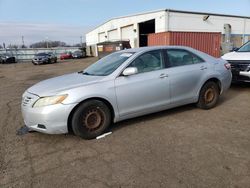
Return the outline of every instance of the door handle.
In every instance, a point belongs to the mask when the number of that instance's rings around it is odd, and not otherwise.
[[[202,66],[201,65],[200,70],[204,70],[208,68],[204,66]]]
[[[168,77],[168,75],[163,73],[163,74],[160,75],[159,78],[163,78]]]

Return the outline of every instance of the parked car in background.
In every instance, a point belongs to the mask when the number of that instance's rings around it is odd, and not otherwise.
[[[82,58],[86,56],[86,53],[80,50],[76,50],[78,51],[73,52],[72,57],[75,58]]]
[[[60,56],[61,61],[62,60],[67,59],[72,59],[73,58],[72,53],[73,52],[64,52],[66,53],[62,53]]]
[[[4,54],[0,54],[0,62],[1,64],[10,63],[16,63],[16,58],[12,55],[9,53],[2,53]]]
[[[51,63],[55,63],[57,62],[57,58],[55,54],[51,52],[47,52],[49,53],[40,53],[36,54],[32,60],[32,62],[35,66],[36,65]]]
[[[22,97],[22,114],[26,125],[29,129],[50,134],[57,134],[66,133],[70,130],[73,130],[74,134],[86,139],[91,139],[105,132],[111,123],[179,106],[191,103],[196,103],[199,108],[208,109],[215,107],[221,94],[225,92],[230,86],[232,77],[229,63],[222,59],[218,59],[196,50],[188,47],[164,46],[162,47],[149,47],[130,49],[116,52],[101,59],[84,70],[77,73],[73,73],[43,81],[27,89]]]
[[[232,72],[233,76],[233,82],[250,82],[250,41],[244,44],[244,45],[232,52],[226,54],[222,56],[222,58],[228,61],[231,65]]]

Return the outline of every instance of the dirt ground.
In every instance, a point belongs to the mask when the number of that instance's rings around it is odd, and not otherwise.
[[[243,188],[250,187],[250,85],[233,85],[227,93],[221,97],[220,103],[216,108],[206,111],[197,108],[193,105],[189,105],[146,116],[125,121],[116,124],[111,128],[112,134],[102,139],[87,141],[73,135],[47,135],[39,133],[31,133],[21,136],[16,135],[17,129],[24,125],[21,115],[20,109],[21,95],[27,88],[41,80],[63,74],[81,70],[88,65],[96,60],[94,57],[78,60],[70,60],[50,65],[35,66],[30,63],[23,63],[7,65],[0,65],[0,187],[83,187],[92,188],[107,187],[157,187],[180,188],[184,187]]]

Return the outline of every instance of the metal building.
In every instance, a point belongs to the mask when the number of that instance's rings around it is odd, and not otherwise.
[[[221,41],[221,48],[223,52],[227,52],[234,47],[238,47],[250,39],[250,17],[239,16],[199,12],[181,11],[177,10],[165,9],[166,10],[161,10],[114,18],[102,24],[86,34],[86,41],[88,54],[97,55],[97,49],[96,44],[104,41],[123,40],[129,40],[131,47],[138,47],[147,46],[148,42],[148,35],[151,33],[157,33],[169,31],[194,32],[219,32],[222,34]]]

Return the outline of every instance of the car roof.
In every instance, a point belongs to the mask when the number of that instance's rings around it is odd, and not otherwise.
[[[187,46],[173,46],[175,45],[171,46],[172,45],[166,46],[167,45],[163,46],[152,46],[146,47],[134,48],[126,49],[119,52],[132,53],[141,53],[154,50],[167,49],[178,49],[187,50],[203,58],[204,59],[209,60],[213,60],[216,58],[214,57],[213,57],[203,52]]]
[[[133,53],[148,51],[152,50],[165,49],[183,49],[190,50],[194,50],[193,48],[185,46],[151,46],[147,47],[143,47],[137,48],[126,49],[122,51],[125,52],[135,52]]]

